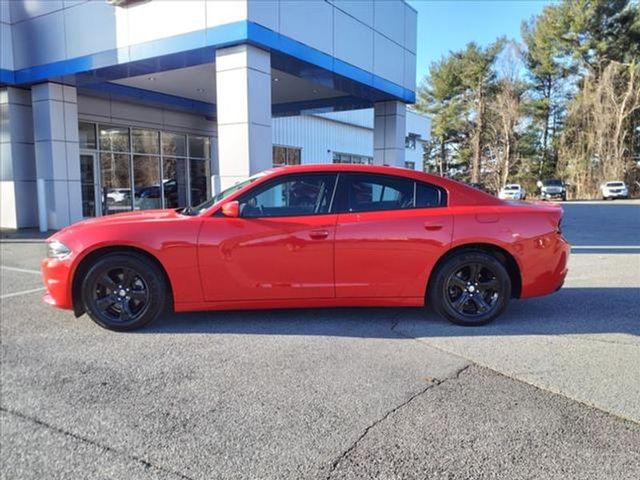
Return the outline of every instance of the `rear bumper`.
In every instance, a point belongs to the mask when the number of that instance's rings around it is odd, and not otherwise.
[[[570,253],[570,245],[559,233],[539,238],[534,241],[535,248],[528,256],[527,265],[523,266],[523,282],[521,298],[528,298],[547,295],[555,292],[561,289],[565,281],[568,271],[568,264]]]
[[[41,261],[41,271],[46,292],[43,297],[43,301],[48,304],[63,309],[72,309],[71,280],[71,269],[69,260],[61,260],[46,258]]]

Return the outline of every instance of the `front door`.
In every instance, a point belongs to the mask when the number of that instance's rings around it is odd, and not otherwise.
[[[240,198],[240,218],[214,216],[204,219],[199,239],[199,258],[201,278],[206,301],[235,301],[334,298],[334,239],[337,216],[330,211],[336,180],[336,174],[318,174],[294,174],[281,176],[257,186]]]
[[[89,152],[80,154],[81,178],[82,204],[83,218],[101,216],[101,205],[99,191],[99,182],[98,173],[99,171],[96,153]]]

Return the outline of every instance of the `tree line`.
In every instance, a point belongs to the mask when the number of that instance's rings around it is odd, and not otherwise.
[[[640,193],[640,45],[640,0],[564,0],[546,6],[541,14],[523,22],[519,41],[499,38],[486,47],[471,42],[463,50],[451,52],[432,65],[419,88],[416,109],[429,114],[432,119],[431,139],[424,150],[424,170],[474,183],[480,183],[495,191],[508,183],[522,183],[529,192],[535,191],[537,180],[559,178],[569,185],[571,197],[592,198],[598,196],[600,184],[605,181],[622,180]]]

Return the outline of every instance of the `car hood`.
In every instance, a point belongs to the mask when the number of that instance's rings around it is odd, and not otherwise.
[[[146,210],[140,211],[115,214],[93,218],[81,221],[64,228],[52,236],[50,240],[60,235],[67,235],[88,228],[93,228],[110,225],[122,225],[132,223],[154,222],[173,218],[182,217],[176,210]]]

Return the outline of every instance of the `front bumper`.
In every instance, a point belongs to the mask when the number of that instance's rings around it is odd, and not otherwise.
[[[562,192],[557,192],[552,193],[542,192],[541,197],[547,199],[560,199],[564,197],[566,195]]]
[[[42,300],[48,304],[63,309],[72,309],[71,278],[71,263],[69,259],[61,260],[49,258],[44,258],[41,263],[41,271],[46,292]]]
[[[614,191],[604,191],[603,193],[603,197],[608,198],[623,198],[628,196],[628,191],[612,192]]]

